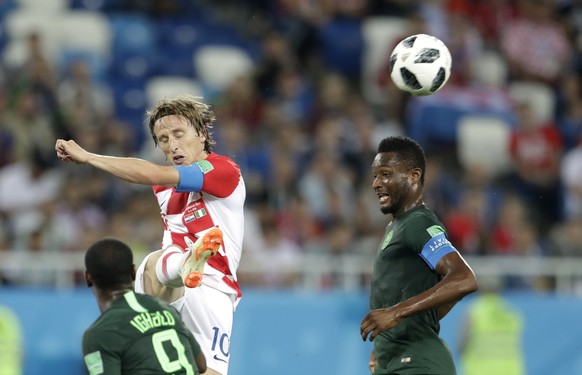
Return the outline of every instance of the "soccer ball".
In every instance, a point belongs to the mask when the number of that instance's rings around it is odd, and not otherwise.
[[[416,96],[421,96],[432,95],[443,87],[450,77],[452,61],[450,53],[446,45],[439,39],[433,36],[425,34],[416,34],[408,37],[404,39],[395,47],[390,56],[391,78],[394,83],[399,89]]]

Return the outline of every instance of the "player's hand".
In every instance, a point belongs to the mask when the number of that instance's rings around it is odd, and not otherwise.
[[[71,140],[66,141],[62,139],[58,139],[55,144],[55,148],[57,155],[61,160],[66,161],[71,161],[77,163],[83,164],[87,162],[89,154],[88,152],[78,145],[75,141]]]
[[[385,331],[394,327],[400,322],[401,319],[395,308],[388,308],[386,309],[379,309],[370,311],[361,322],[360,330],[362,338],[365,342],[369,334],[369,340],[373,341],[376,336],[381,332]]]

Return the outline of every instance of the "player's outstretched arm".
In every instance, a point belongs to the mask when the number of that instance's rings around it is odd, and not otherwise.
[[[174,167],[158,165],[142,159],[126,157],[115,157],[97,154],[88,152],[72,140],[57,139],[55,149],[58,157],[65,161],[74,162],[80,164],[88,164],[100,169],[128,182],[153,186],[153,185],[176,186],[179,182],[180,177],[178,172]]]
[[[420,294],[399,303],[389,308],[373,310],[368,313],[361,322],[361,335],[363,340],[369,337],[371,341],[375,338],[377,334],[392,328],[405,318],[430,309],[438,309],[444,305],[444,309],[438,315],[446,314],[448,306],[460,300],[466,295],[477,290],[477,282],[473,272],[458,252],[454,251],[444,256],[438,263],[435,270],[443,278],[436,285]]]

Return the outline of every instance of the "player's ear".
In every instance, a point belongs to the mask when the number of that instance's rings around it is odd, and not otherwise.
[[[410,173],[409,175],[409,179],[410,177],[412,183],[420,183],[421,178],[422,176],[422,172],[420,168],[413,168]]]
[[[135,264],[132,264],[131,271],[131,275],[132,281],[135,281],[136,277],[136,273]]]
[[[86,271],[85,272],[85,278],[87,287],[89,287],[89,288],[93,287],[93,282],[91,274]]]

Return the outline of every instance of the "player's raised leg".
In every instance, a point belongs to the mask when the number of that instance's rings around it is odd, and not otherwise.
[[[156,266],[163,254],[167,249],[162,249],[151,253],[143,262],[137,272],[135,291],[155,296],[169,303],[176,301],[184,295],[184,287],[179,285],[177,286],[168,286],[163,284],[157,276]]]
[[[184,293],[184,287],[193,288],[201,285],[204,267],[208,259],[216,253],[222,243],[222,232],[219,228],[215,227],[205,232],[194,242],[186,238],[186,242],[188,246],[186,251],[176,245],[171,245],[164,249],[156,251],[148,256],[138,271],[138,275],[136,283],[136,290],[156,296],[170,303],[182,297]]]
[[[191,288],[200,286],[202,280],[204,267],[207,261],[211,256],[215,255],[223,241],[221,228],[215,227],[207,231],[194,243],[186,237],[186,242],[188,246],[188,251],[185,253],[181,263],[179,272],[185,286]]]

